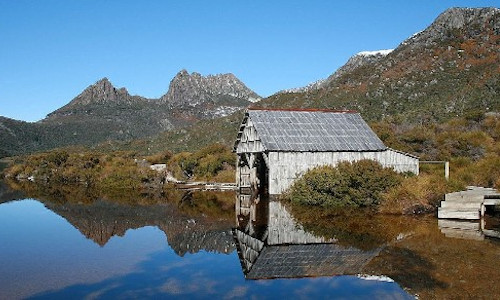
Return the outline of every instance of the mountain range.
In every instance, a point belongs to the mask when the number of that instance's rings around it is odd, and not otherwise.
[[[229,74],[204,77],[196,73],[179,72],[171,82],[168,92],[159,99],[148,99],[137,96],[130,96],[125,89],[115,89],[106,78],[88,88],[68,104],[52,113],[39,123],[26,123],[0,117],[0,156],[40,150],[72,144],[94,145],[107,140],[129,141],[136,138],[150,137],[133,143],[114,143],[116,147],[134,148],[130,145],[155,149],[184,150],[199,147],[207,143],[220,142],[230,145],[237,129],[242,109],[250,105],[269,107],[320,108],[358,110],[368,122],[388,118],[398,118],[408,124],[420,124],[424,122],[438,122],[454,117],[474,113],[496,113],[500,111],[500,8],[450,8],[444,12],[426,29],[411,36],[394,49],[359,53],[350,58],[347,63],[325,79],[321,79],[305,87],[281,91],[254,104],[260,98],[233,75]]]
[[[158,99],[149,99],[139,96],[131,96],[125,88],[115,88],[107,78],[103,78],[87,88],[66,105],[56,110],[39,122],[31,123],[0,117],[0,157],[49,149],[63,146],[74,145],[92,146],[107,140],[129,140],[151,136],[167,130],[184,127],[200,120],[224,117],[261,99],[258,95],[247,87],[232,74],[226,74],[203,76],[198,73],[189,73],[182,69],[171,81],[167,93]]]

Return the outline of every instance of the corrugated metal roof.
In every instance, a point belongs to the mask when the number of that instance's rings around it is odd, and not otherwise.
[[[312,111],[308,110],[304,111],[294,110],[260,110],[248,110],[247,112],[250,119],[253,123],[264,146],[268,151],[298,151],[302,152],[335,151],[381,151],[387,148],[361,117],[359,113],[347,112],[325,111]]]

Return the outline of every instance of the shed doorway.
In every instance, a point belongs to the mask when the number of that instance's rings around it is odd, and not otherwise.
[[[240,191],[252,190],[252,192],[267,193],[269,185],[269,169],[264,158],[264,154],[259,152],[260,153],[246,153],[238,155],[238,179],[239,183]]]

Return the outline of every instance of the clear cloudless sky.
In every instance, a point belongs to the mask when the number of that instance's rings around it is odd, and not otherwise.
[[[251,0],[194,0],[190,1],[148,0],[0,0],[0,116],[29,121],[38,121],[50,112],[66,104],[88,86],[105,76],[117,87],[126,87],[130,93],[156,99],[166,93],[171,79],[182,69],[204,75],[231,72],[261,96],[268,96],[282,89],[299,87],[328,76],[345,63],[351,55],[361,51],[395,48],[405,39],[414,33],[424,29],[442,12],[449,7],[469,7],[500,6],[500,0],[465,1],[435,0],[404,1],[398,0],[359,0],[355,1],[303,0]]]

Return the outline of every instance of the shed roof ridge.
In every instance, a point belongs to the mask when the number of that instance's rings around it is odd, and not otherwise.
[[[275,108],[255,107],[249,107],[248,106],[247,111],[278,111],[299,112],[315,112],[336,113],[349,113],[358,114],[358,112],[354,110],[342,110],[326,109],[306,108]]]

